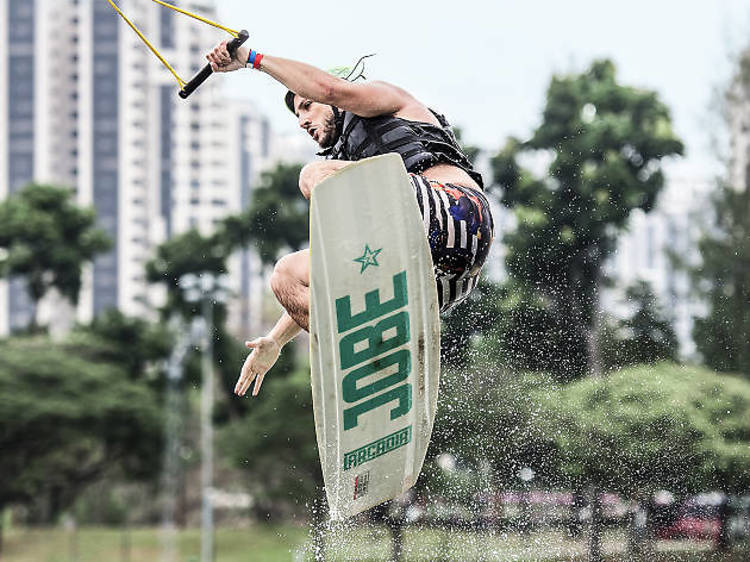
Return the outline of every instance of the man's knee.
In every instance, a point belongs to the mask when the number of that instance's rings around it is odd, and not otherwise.
[[[270,281],[271,289],[278,298],[282,295],[287,294],[296,285],[309,285],[309,274],[306,269],[307,267],[307,256],[305,251],[287,255],[278,260],[274,268]]]
[[[304,197],[309,200],[311,195],[312,189],[320,182],[320,178],[325,167],[325,161],[314,161],[304,166],[300,173],[299,182],[299,188]]]
[[[274,269],[270,281],[270,285],[273,292],[278,298],[281,293],[285,292],[285,290],[293,280],[289,263],[290,256],[287,255],[278,260],[274,267]]]
[[[339,170],[351,164],[349,161],[333,160],[320,160],[309,163],[300,171],[299,188],[305,198],[310,199],[311,193],[313,189],[324,180]]]

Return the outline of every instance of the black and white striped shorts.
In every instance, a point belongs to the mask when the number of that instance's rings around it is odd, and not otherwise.
[[[478,282],[481,269],[487,257],[494,235],[494,227],[489,203],[482,192],[453,184],[442,184],[416,174],[408,174],[414,187],[431,250],[441,313],[445,312],[466,298]]]

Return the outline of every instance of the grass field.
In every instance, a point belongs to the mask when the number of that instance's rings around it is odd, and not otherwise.
[[[162,560],[162,537],[158,529],[137,529],[127,532],[109,529],[88,528],[72,532],[61,529],[15,529],[6,533],[1,560],[7,562],[156,562]],[[586,544],[582,541],[573,541],[554,531],[535,533],[529,536],[484,534],[412,528],[405,531],[404,560],[408,562],[467,561],[584,561]],[[216,562],[265,562],[310,560],[308,528],[293,526],[257,526],[247,529],[220,529],[216,535]],[[359,526],[332,527],[327,536],[327,561],[387,561],[390,551],[390,536],[386,528]],[[750,560],[750,547],[739,548],[723,556],[711,552],[707,543],[662,542],[657,545],[658,553],[648,558],[649,562],[741,562]],[[177,562],[199,562],[200,534],[198,530],[179,531]],[[628,557],[618,554],[624,550],[624,535],[614,531],[605,537],[604,546],[608,561],[629,561]]]

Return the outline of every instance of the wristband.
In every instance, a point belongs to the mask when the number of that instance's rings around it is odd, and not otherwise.
[[[259,53],[258,54],[255,50],[251,50],[249,56],[246,66],[251,67],[255,69],[259,69],[260,65],[263,55]]]

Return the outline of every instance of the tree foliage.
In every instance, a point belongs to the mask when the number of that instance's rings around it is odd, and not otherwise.
[[[307,204],[298,189],[300,166],[280,164],[274,169],[262,175],[261,184],[254,189],[251,205],[244,213],[223,218],[212,235],[204,235],[195,229],[176,236],[159,246],[156,257],[147,264],[147,277],[150,282],[166,284],[167,302],[162,312],[165,319],[177,312],[188,321],[201,313],[200,303],[188,302],[179,280],[188,274],[200,276],[206,274],[218,276],[227,273],[227,263],[233,253],[250,243],[255,245],[265,263],[274,263],[282,250],[298,250],[308,239]],[[215,335],[213,343],[215,364],[219,367],[220,387],[225,394],[218,404],[215,418],[217,422],[226,423],[239,419],[246,411],[248,402],[238,401],[233,393],[236,379],[248,349],[226,330],[227,309],[225,305],[217,302],[213,305]],[[186,362],[186,373],[189,380],[197,384],[200,379],[199,358],[193,354]],[[284,353],[275,371],[286,372],[294,367],[294,353]]]
[[[522,467],[533,467],[538,475],[538,481],[552,485],[557,483],[554,448],[537,428],[540,412],[535,400],[535,393],[549,387],[552,380],[544,376],[530,375],[492,367],[485,361],[483,366],[465,370],[450,370],[444,373],[441,384],[439,405],[427,459],[434,459],[439,453],[450,452],[465,466],[477,472],[485,462],[491,467],[493,489],[511,489],[519,485],[518,472]],[[427,481],[424,485],[431,487],[430,479],[435,476],[435,469],[427,463],[426,467]]]
[[[489,280],[483,279],[467,299],[458,305],[447,314],[442,316],[441,341],[441,365],[458,369],[465,368],[472,362],[473,342],[479,338],[486,339],[497,333],[498,326],[505,320],[502,308],[504,293],[503,288]]]
[[[663,185],[661,159],[682,153],[683,145],[672,132],[669,111],[655,93],[622,85],[617,82],[614,64],[608,61],[597,61],[583,74],[554,77],[549,87],[542,122],[528,141],[511,140],[492,161],[497,186],[502,188],[502,203],[514,210],[519,227],[504,237],[508,250],[506,261],[508,271],[520,289],[508,336],[519,340],[515,351],[523,355],[524,343],[552,337],[548,346],[554,355],[541,357],[533,347],[524,356],[523,367],[540,369],[551,364],[559,376],[572,379],[585,371],[589,358],[586,342],[590,336],[604,261],[614,250],[618,234],[634,209],[651,210]],[[550,159],[547,176],[539,179],[521,167],[520,158],[533,155]]]
[[[626,289],[625,297],[627,302],[634,310],[627,319],[614,321],[602,338],[602,353],[606,367],[611,368],[639,364],[651,364],[661,361],[676,361],[679,348],[678,341],[669,317],[660,305],[649,283],[641,280]]]
[[[157,390],[141,381],[134,381],[120,364],[90,358],[104,356],[109,352],[92,341],[85,345],[80,341],[70,347],[39,338],[16,338],[0,343],[0,446],[3,461],[0,465],[0,505],[11,503],[26,503],[46,494],[55,498],[53,512],[70,503],[81,489],[111,470],[117,470],[127,479],[150,478],[160,466],[162,443],[161,415]]]
[[[111,243],[104,232],[95,226],[95,212],[91,209],[83,209],[75,205],[72,190],[48,185],[30,184],[0,203],[0,277],[19,276],[24,278],[31,298],[36,305],[53,286],[73,303],[77,303],[81,285],[81,273],[83,265],[110,248]]]
[[[478,476],[483,466],[490,467],[491,490],[520,488],[519,470],[527,466],[534,470],[536,487],[580,490],[590,488],[615,492],[635,499],[666,488],[679,496],[713,489],[742,494],[750,487],[750,383],[737,376],[721,375],[702,368],[663,363],[630,367],[604,377],[591,377],[564,384],[542,374],[525,374],[491,367],[484,361],[487,367],[445,372],[436,422],[420,486],[430,491],[441,490],[441,474],[433,462],[440,453],[452,452],[465,474],[474,474],[460,495],[470,498],[482,490]]]
[[[200,308],[198,304],[186,302],[182,288],[179,284],[181,278],[188,274],[200,275],[205,274],[220,276],[227,272],[227,261],[232,252],[216,235],[206,237],[194,229],[166,241],[157,248],[156,257],[147,263],[146,268],[147,280],[152,283],[163,283],[167,291],[167,302],[164,309],[165,313],[178,312],[190,318]]]
[[[295,251],[300,249],[308,242],[309,232],[308,205],[298,189],[301,165],[289,165],[281,163],[275,169],[262,173],[260,185],[254,188],[251,205],[247,211],[237,216],[226,219],[223,223],[220,236],[241,244],[249,241],[255,246],[264,264],[272,264],[279,258],[282,251]]]
[[[309,372],[296,370],[293,346],[285,351],[264,384],[260,399],[238,400],[232,393],[239,369],[248,351],[223,329],[225,314],[223,307],[217,307],[218,332],[214,344],[215,358],[221,369],[221,385],[228,400],[221,400],[217,406],[216,418],[222,425],[220,447],[232,463],[248,475],[249,488],[257,499],[256,511],[266,516],[277,515],[290,507],[303,506],[317,496],[322,481],[315,439]],[[246,212],[223,219],[212,237],[204,237],[195,232],[176,238],[159,248],[158,258],[149,265],[149,279],[154,282],[167,281],[170,294],[169,309],[182,311],[189,317],[195,312],[184,300],[177,283],[185,273],[224,273],[226,261],[232,252],[250,243],[255,246],[264,264],[273,264],[283,251],[298,250],[308,241],[308,206],[298,189],[300,166],[280,164],[274,169],[263,174],[260,185],[254,189],[251,204]],[[197,381],[198,371],[195,357],[188,362],[187,376]]]
[[[713,196],[713,207],[715,219],[714,228],[705,234],[699,245],[702,261],[701,266],[693,271],[696,288],[708,306],[708,315],[696,319],[693,333],[697,347],[707,365],[720,371],[741,372],[750,378],[750,280],[750,179],[747,185],[736,188],[721,186]]]
[[[89,326],[78,325],[65,342],[65,349],[81,358],[97,363],[105,363],[116,365],[127,373],[129,380],[153,382],[161,380],[161,364],[169,355],[173,341],[173,336],[164,324],[151,323],[141,318],[128,317],[116,310],[109,310],[96,317]]]
[[[692,270],[695,290],[707,305],[707,314],[695,321],[693,336],[706,364],[717,370],[740,372],[750,378],[750,276],[750,169],[746,162],[747,155],[741,137],[730,139],[733,152],[731,156],[735,175],[719,182],[712,198],[713,221],[704,233],[699,245],[702,264]],[[734,130],[731,121],[743,119],[750,96],[750,49],[746,49],[740,56],[733,78],[724,94],[721,108],[729,130]],[[747,167],[741,170],[739,164],[743,164]]]
[[[266,518],[291,510],[304,513],[306,505],[315,499],[322,485],[322,475],[316,443],[309,370],[305,368],[288,373],[275,368],[266,378],[260,398],[250,399],[247,414],[223,430],[219,446],[236,467],[243,470],[247,477],[248,488],[258,500],[256,511]]]
[[[664,363],[651,367],[634,367],[603,378],[589,378],[564,386],[552,386],[535,395],[544,414],[539,418],[540,428],[558,451],[561,471],[572,485],[594,485],[602,489],[617,491],[627,496],[664,489],[683,494],[713,489],[739,493],[750,487],[750,383],[733,376],[722,375],[700,368],[690,368]]]
[[[254,189],[250,207],[243,213],[223,218],[212,235],[203,235],[195,229],[174,237],[158,247],[156,258],[147,264],[147,279],[153,283],[166,283],[169,296],[168,309],[186,309],[179,283],[180,278],[187,274],[209,273],[219,275],[226,273],[228,260],[232,253],[251,243],[257,248],[264,263],[274,263],[282,250],[299,250],[308,239],[308,207],[298,188],[300,165],[279,164],[276,168],[262,174],[260,185]]]

